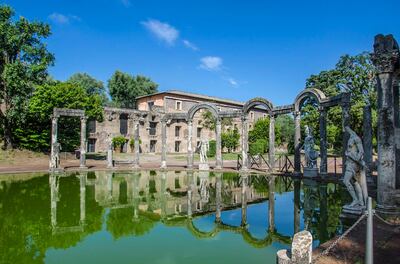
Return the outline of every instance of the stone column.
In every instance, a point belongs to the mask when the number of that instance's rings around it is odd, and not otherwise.
[[[187,155],[188,155],[187,160],[187,168],[189,169],[193,169],[193,163],[194,155],[193,148],[192,144],[193,144],[192,140],[193,134],[193,120],[189,119],[191,120],[188,120],[188,134],[187,145],[188,143],[187,152],[188,152]]]
[[[245,113],[242,117],[242,136],[242,165],[241,170],[243,171],[247,171],[248,169],[248,119]]]
[[[113,145],[112,140],[110,137],[108,141],[107,152],[107,168],[112,168],[114,167],[113,160]]]
[[[275,203],[275,195],[274,197],[275,191],[275,177],[271,176],[269,179],[269,198],[268,196],[269,203],[268,218],[269,222],[269,226],[268,231],[270,232],[274,232],[275,230],[275,223],[274,219],[275,213],[274,215]]]
[[[222,151],[221,139],[222,129],[221,121],[218,117],[217,119],[216,124],[216,169],[221,169],[223,168]]]
[[[167,157],[167,124],[166,120],[161,120],[161,127],[162,147],[161,164],[161,168],[163,169],[167,168],[166,155]]]
[[[221,221],[221,203],[222,195],[221,197],[222,185],[222,173],[218,172],[217,174],[216,172],[216,216],[215,221],[218,223],[222,222]]]
[[[85,116],[83,117],[81,117],[81,132],[80,151],[80,168],[84,169],[88,168],[86,166],[86,144],[87,146],[86,135],[87,131],[86,130],[87,117]]]
[[[51,148],[50,162],[49,167],[50,171],[58,169],[59,165],[59,154],[58,156],[59,149],[55,149],[58,148],[57,140],[58,134],[58,116],[53,115],[52,120]]]
[[[320,165],[320,173],[321,177],[327,176],[326,175],[328,171],[327,162],[328,161],[327,156],[327,121],[326,123],[327,116],[327,112],[324,106],[319,108],[320,114],[319,119],[320,139],[320,160],[321,158]]]
[[[298,233],[300,230],[300,204],[301,186],[301,182],[299,179],[295,179],[293,180],[294,182],[294,233]]]
[[[79,175],[80,183],[80,224],[83,225],[84,225],[86,216],[86,185],[87,173],[82,173]]]
[[[140,151],[139,132],[139,121],[138,119],[134,119],[133,123],[134,125],[134,150],[133,165],[132,163],[133,169],[139,169],[140,167],[140,160],[139,162],[140,156]]]
[[[271,167],[270,171],[273,171],[275,167],[275,118],[272,114],[270,117],[269,134],[269,162]]]
[[[241,176],[242,180],[241,197],[241,225],[242,227],[247,225],[247,191],[248,179],[248,175],[243,175]]]
[[[372,150],[373,146],[372,145],[372,122],[371,107],[369,104],[363,107],[363,141],[364,157],[364,161],[368,169],[366,172],[367,180],[368,184],[374,184],[374,182],[372,178],[372,174],[371,170],[372,166],[372,154],[373,156]]]
[[[399,121],[394,119],[396,115],[394,110],[399,107],[394,105],[394,98],[398,93],[393,91],[395,77],[394,72],[399,70],[400,55],[398,45],[392,35],[383,36],[378,34],[375,38],[374,51],[372,58],[373,63],[377,71],[378,112],[378,181],[377,186],[378,190],[377,197],[377,210],[385,213],[397,210],[396,205],[395,193],[396,185],[396,172],[396,163],[399,162],[396,158],[396,136],[395,123]]]
[[[296,111],[294,112],[295,130],[295,137],[294,141],[295,149],[294,164],[294,168],[295,174],[300,174],[301,172],[301,152],[300,154],[301,146],[301,130],[300,111]]]
[[[342,104],[342,151],[342,173],[344,176],[346,161],[346,157],[345,152],[346,150],[349,137],[349,134],[345,131],[345,127],[348,126],[350,126],[350,103],[348,98],[345,98],[345,100]]]

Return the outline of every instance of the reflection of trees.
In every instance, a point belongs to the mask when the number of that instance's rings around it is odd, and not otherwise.
[[[99,207],[91,195],[92,189],[87,192],[87,197],[92,197],[86,200],[86,223],[84,232],[73,232],[53,235],[51,226],[50,215],[50,195],[49,178],[46,174],[42,176],[23,181],[13,182],[1,182],[0,193],[0,232],[0,263],[44,263],[44,257],[48,248],[67,248],[75,245],[90,233],[101,229],[101,222],[102,208]],[[64,225],[80,220],[79,211],[79,191],[74,188],[76,182],[79,187],[79,180],[75,177],[71,177],[71,181],[76,181],[73,183],[63,178],[64,182],[78,193],[76,195],[78,200],[72,199],[73,203],[65,203],[61,200],[66,199],[74,195],[69,188],[60,188],[59,198],[62,206],[59,207],[60,215],[68,217],[60,223]],[[71,209],[70,206],[77,204],[77,212],[72,216],[68,216],[67,212]]]
[[[311,185],[304,184],[303,188],[304,196],[303,204],[304,210],[304,220],[306,225],[306,229],[312,233],[314,240],[319,240],[321,244],[330,238],[340,233],[341,229],[340,216],[342,206],[341,189],[337,188],[337,185],[333,184]]]
[[[140,236],[144,235],[149,232],[156,224],[160,220],[160,216],[154,213],[149,212],[139,211],[138,218],[134,219],[133,214],[133,207],[122,208],[112,209],[109,214],[107,220],[107,230],[113,235],[114,239],[118,239],[122,237],[131,235],[136,236]]]

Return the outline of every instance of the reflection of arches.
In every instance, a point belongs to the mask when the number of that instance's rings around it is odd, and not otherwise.
[[[205,109],[211,112],[214,118],[218,120],[220,118],[219,115],[219,111],[215,105],[208,103],[200,103],[195,105],[190,108],[187,115],[187,119],[188,121],[193,119],[194,115],[201,109]]]
[[[186,226],[191,233],[197,238],[211,238],[216,236],[219,232],[218,226],[216,223],[211,231],[202,231],[195,226],[192,219],[188,219],[186,223]]]
[[[248,113],[253,107],[260,106],[260,105],[265,107],[266,108],[269,115],[272,115],[273,104],[268,100],[260,97],[256,97],[256,98],[251,99],[246,102],[243,107],[243,114],[245,115],[249,114]]]

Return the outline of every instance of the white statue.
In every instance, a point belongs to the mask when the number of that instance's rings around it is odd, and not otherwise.
[[[361,207],[366,206],[367,202],[368,195],[366,179],[366,165],[363,159],[364,152],[363,147],[362,141],[354,131],[350,127],[346,126],[345,131],[349,134],[349,138],[345,154],[346,157],[344,178],[343,180],[346,187],[352,198],[352,202],[345,207]]]
[[[317,164],[317,159],[319,155],[319,154],[315,149],[315,144],[314,139],[311,132],[311,130],[306,124],[305,128],[306,132],[306,138],[305,136],[303,147],[305,155],[306,160],[306,164],[307,168],[316,168]]]
[[[208,163],[208,160],[207,153],[209,150],[209,143],[207,139],[203,138],[202,139],[200,143],[200,162],[204,164],[204,163]]]

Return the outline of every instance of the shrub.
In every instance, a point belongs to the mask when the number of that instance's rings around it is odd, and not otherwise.
[[[209,151],[207,153],[207,157],[214,157],[216,154],[216,142],[215,140],[211,140],[210,142],[209,140]]]
[[[120,136],[116,136],[118,137],[114,137],[112,140],[113,145],[115,149],[119,148],[123,148],[122,147],[127,141],[128,140],[124,138],[126,137]]]
[[[267,141],[264,139],[258,139],[254,142],[249,144],[249,151],[251,155],[264,154],[266,152],[267,146]]]

